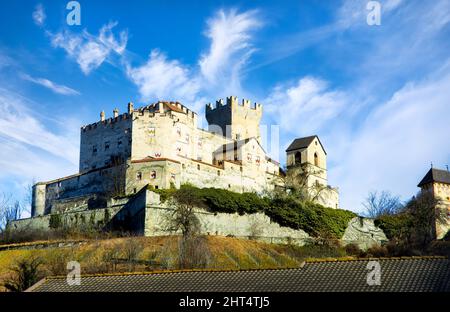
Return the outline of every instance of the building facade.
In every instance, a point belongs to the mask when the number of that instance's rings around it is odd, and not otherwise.
[[[436,200],[437,202],[435,209],[436,211],[435,215],[436,219],[433,226],[435,231],[435,235],[437,239],[442,239],[450,230],[450,172],[446,170],[431,168],[417,186],[421,188],[421,192],[431,192]]]
[[[79,173],[51,181],[37,183],[33,189],[32,217],[66,211],[106,205],[106,201],[114,197],[134,194],[147,185],[165,189],[188,183],[200,187],[211,187],[222,188],[237,192],[253,192],[262,193],[278,187],[284,188],[284,178],[280,171],[280,164],[268,156],[261,144],[259,125],[262,114],[262,105],[245,100],[239,103],[236,97],[227,97],[226,102],[218,100],[214,108],[210,103],[206,107],[206,118],[208,122],[208,131],[197,127],[197,114],[178,102],[166,102],[162,101],[135,109],[132,103],[128,103],[127,112],[121,114],[115,108],[111,118],[105,118],[105,112],[100,112],[100,121],[81,127]],[[323,149],[316,146],[319,140],[316,136],[311,146],[301,150],[304,160],[326,170],[316,177],[323,185],[327,184],[326,167],[326,154]],[[337,190],[336,196],[320,202],[330,207],[338,208]],[[288,151],[288,164],[292,157],[294,151]],[[318,156],[319,162],[314,158],[315,152]]]

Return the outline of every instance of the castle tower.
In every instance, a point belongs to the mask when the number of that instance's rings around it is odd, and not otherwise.
[[[308,180],[308,185],[317,184],[327,186],[327,169],[326,152],[321,143],[317,135],[312,136],[295,139],[289,146],[286,151],[287,155],[287,168],[294,170],[294,168],[305,168],[309,171]]]
[[[435,219],[433,227],[437,239],[442,239],[450,230],[450,172],[446,170],[431,168],[420,182],[419,181],[418,187],[420,187],[422,192],[431,192],[434,198],[438,201],[435,208],[436,212],[434,215],[436,220]],[[435,217],[439,215],[446,220],[440,220]]]
[[[250,101],[243,99],[242,103],[238,103],[238,99],[234,96],[230,96],[226,100],[225,104],[222,99],[216,101],[216,106],[214,107],[210,104],[206,104],[206,117],[209,127],[209,131],[220,133],[226,137],[238,140],[255,137],[260,142],[260,132],[259,125],[262,114],[262,105],[256,103],[252,105]]]

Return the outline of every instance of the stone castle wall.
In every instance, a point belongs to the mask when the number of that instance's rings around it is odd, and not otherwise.
[[[109,202],[107,208],[91,210],[67,212],[56,214],[61,218],[63,226],[73,226],[106,225],[110,224],[113,228],[128,231],[147,236],[155,236],[181,234],[170,232],[168,224],[173,217],[174,208],[168,203],[160,203],[159,195],[146,189],[143,189],[131,198],[125,198],[117,202]],[[207,235],[219,235],[253,239],[270,243],[289,243],[301,246],[313,242],[314,238],[310,237],[305,231],[282,226],[275,222],[263,213],[247,214],[242,215],[225,213],[214,213],[198,208],[195,212],[201,223],[201,233]],[[353,243],[358,245],[361,249],[366,249],[374,245],[378,245],[387,240],[382,230],[375,226],[373,220],[362,218],[355,218],[350,221],[341,241],[345,244]],[[8,225],[9,229],[18,231],[23,230],[40,230],[44,231],[50,229],[50,220],[54,214],[13,221]]]
[[[81,128],[80,139],[80,165],[79,172],[82,173],[95,169],[119,163],[123,160],[130,158],[131,154],[132,116],[126,113],[117,117],[104,120]]]

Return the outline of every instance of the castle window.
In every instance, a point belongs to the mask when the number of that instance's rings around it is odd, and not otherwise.
[[[299,151],[295,153],[295,164],[300,164],[302,163],[301,152]]]
[[[240,170],[240,172],[243,172],[243,167],[241,165]]]
[[[315,166],[319,166],[319,159],[317,153],[314,153],[314,164]]]
[[[136,176],[136,180],[138,180],[138,181],[142,180],[142,172],[137,172]]]
[[[92,151],[93,154],[96,154],[97,152],[97,147],[98,146],[94,145]]]
[[[108,150],[109,150],[110,144],[110,142],[108,141],[105,142],[105,148],[104,146],[106,152],[107,149]]]
[[[197,168],[199,171],[200,169],[200,165],[198,163]]]
[[[186,165],[184,164],[182,164],[182,168],[185,169],[186,167]]]
[[[156,175],[157,177],[156,172],[154,169],[153,172],[152,170],[150,176],[152,179],[156,179]]]
[[[218,176],[220,176],[220,170],[218,170],[217,173]]]
[[[118,146],[119,148],[122,144],[122,141],[120,139],[118,142]]]

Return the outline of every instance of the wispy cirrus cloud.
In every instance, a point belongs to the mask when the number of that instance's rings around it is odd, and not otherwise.
[[[131,81],[137,85],[140,95],[145,100],[167,98],[175,99],[187,102],[193,109],[202,110],[207,97],[241,93],[242,69],[256,49],[252,44],[253,32],[263,24],[258,17],[258,12],[254,10],[242,12],[233,9],[228,10],[218,10],[214,16],[207,20],[205,34],[210,40],[209,49],[199,57],[198,67],[189,66],[177,60],[171,60],[162,52],[156,49],[151,52],[146,63],[138,66],[126,65],[126,72]]]
[[[176,98],[177,100],[190,102],[194,100],[200,89],[199,83],[188,67],[175,60],[168,60],[166,55],[157,50],[153,50],[150,54],[147,63],[134,68],[127,64],[127,74],[132,81],[137,85],[142,98],[146,100],[155,99],[169,99]]]
[[[69,143],[75,143],[73,139],[69,140],[66,135],[58,135],[48,129],[43,122],[38,119],[34,111],[30,107],[27,102],[31,103],[33,102],[17,94],[11,92],[5,89],[0,89],[2,91],[0,95],[0,135],[25,145],[32,146],[39,148],[49,153],[67,160],[74,164],[77,163],[77,146]],[[60,147],[65,145],[65,149]]]
[[[312,77],[304,77],[293,83],[285,83],[274,87],[270,94],[264,101],[267,118],[279,125],[281,129],[285,134],[300,135],[307,135],[314,134],[324,126],[332,119],[337,117],[343,109],[347,108],[349,102],[349,98],[344,92],[330,89],[327,82],[321,79]]]
[[[340,135],[345,139],[338,141],[345,153],[338,160],[335,167],[329,172],[332,181],[338,181],[341,193],[341,198],[346,208],[360,212],[363,208],[361,204],[369,191],[378,190],[390,190],[397,194],[402,194],[407,199],[415,194],[417,184],[425,174],[429,167],[430,162],[441,168],[450,161],[450,147],[447,143],[449,138],[450,110],[448,104],[450,100],[450,67],[446,65],[445,69],[439,71],[420,81],[407,83],[385,102],[381,103],[367,117],[361,128],[349,135],[338,133],[336,137]],[[332,144],[330,148],[334,151],[338,148]]]
[[[201,56],[199,63],[202,75],[209,83],[223,85],[224,81],[231,81],[232,86],[238,84],[240,72],[242,68],[256,49],[252,43],[252,35],[254,31],[261,27],[263,23],[258,17],[258,11],[252,10],[239,13],[234,8],[228,11],[219,10],[212,18],[208,19],[205,34],[211,41],[209,51]]]
[[[59,32],[55,34],[48,32],[46,33],[50,36],[52,45],[57,48],[63,48],[71,58],[75,60],[84,74],[87,75],[93,70],[99,67],[114,53],[120,56],[125,52],[128,39],[128,35],[127,31],[120,31],[118,40],[113,33],[112,30],[117,24],[117,22],[112,22],[103,26],[99,31],[98,36],[94,36],[85,30],[84,30],[82,34],[74,34],[68,31]]]
[[[0,87],[0,142],[2,147],[0,151],[0,182],[5,179],[28,183],[34,180],[42,180],[53,179],[63,175],[67,175],[77,171],[78,164],[78,127],[74,126],[80,122],[68,119],[51,119],[38,115],[36,108],[40,105],[14,91]]]
[[[32,14],[32,16],[33,20],[36,25],[40,26],[44,25],[46,18],[46,16],[44,8],[42,4],[38,4]]]
[[[63,95],[80,95],[80,92],[77,91],[71,88],[64,85],[60,85],[53,82],[47,79],[43,78],[34,78],[27,74],[23,74],[21,75],[22,79],[29,81],[35,84],[40,85],[44,87],[49,89],[55,93]]]

